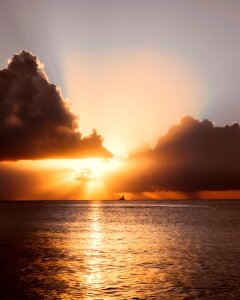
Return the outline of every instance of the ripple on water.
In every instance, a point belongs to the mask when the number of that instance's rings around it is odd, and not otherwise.
[[[2,263],[0,274],[0,299],[141,299],[237,299],[240,294],[240,241],[239,237],[240,225],[240,202],[208,202],[192,204],[183,202],[174,205],[169,202],[149,202],[133,203],[115,205],[103,202],[83,202],[55,203],[49,202],[44,205],[27,203],[15,203],[0,205],[0,255]]]

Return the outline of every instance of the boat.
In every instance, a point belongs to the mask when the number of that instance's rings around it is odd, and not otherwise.
[[[119,199],[120,200],[126,200],[123,194]]]

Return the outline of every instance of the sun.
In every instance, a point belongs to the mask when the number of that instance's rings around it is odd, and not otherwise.
[[[78,180],[82,182],[87,182],[101,180],[102,176],[109,171],[116,169],[121,165],[121,159],[115,158],[108,159],[102,158],[89,158],[85,159],[49,159],[41,161],[41,166],[43,167],[57,169],[72,169],[72,180]]]
[[[114,169],[119,167],[120,163],[120,160],[116,159],[108,159],[92,158],[90,159],[74,160],[71,162],[72,166],[75,171],[76,179],[80,180],[81,181],[94,181],[101,180],[103,175],[107,172]]]
[[[104,176],[107,172],[111,171],[120,167],[121,161],[122,160],[114,158],[110,159],[90,158],[92,159],[70,160],[70,164],[73,170],[72,181],[77,181],[82,188],[82,193],[81,197],[88,199],[105,199],[109,197],[109,193],[104,181]]]
[[[56,159],[30,160],[23,160],[15,162],[3,162],[1,163],[3,167],[14,168],[18,172],[25,172],[27,174],[33,174],[33,178],[39,183],[36,186],[36,193],[40,193],[41,197],[56,195],[53,197],[64,199],[66,198],[71,200],[80,199],[84,200],[92,199],[97,200],[108,199],[112,199],[113,195],[109,190],[105,175],[109,172],[116,170],[122,166],[123,159],[115,157],[107,159],[101,158],[73,159]]]

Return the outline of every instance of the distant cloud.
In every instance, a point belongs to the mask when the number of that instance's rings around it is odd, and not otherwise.
[[[89,168],[85,168],[83,169],[76,174],[75,179],[80,181],[81,182],[86,182],[94,180],[94,175],[93,177],[91,170]]]
[[[111,153],[103,147],[103,138],[94,130],[90,136],[84,137],[78,132],[77,117],[71,112],[67,103],[63,98],[59,88],[55,85],[50,83],[37,57],[25,50],[14,56],[10,59],[6,68],[0,71],[0,161],[7,160],[32,159],[65,157],[86,157],[95,156],[110,157]]]
[[[213,123],[207,120],[200,121],[188,116],[182,119],[178,125],[171,127],[167,134],[159,139],[154,149],[148,149],[131,154],[120,172],[113,173],[106,179],[111,185],[113,190],[119,192],[137,192],[160,191],[179,191],[191,194],[200,191],[240,190],[240,126],[236,123],[222,127],[215,127]]]

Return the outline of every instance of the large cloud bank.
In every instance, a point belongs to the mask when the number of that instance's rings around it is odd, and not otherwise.
[[[56,85],[50,83],[37,57],[25,50],[14,56],[10,59],[6,68],[0,71],[0,161],[7,160],[32,159],[50,158],[85,157],[95,156],[108,157],[112,155],[103,146],[103,140],[101,136],[97,134],[95,130],[90,136],[84,137],[78,132],[77,117],[71,112],[67,103],[63,98],[59,89]]]
[[[178,124],[170,128],[167,134],[159,139],[154,149],[146,148],[144,150],[131,154],[120,172],[113,174],[107,179],[111,184],[113,190],[120,192],[138,192],[159,191],[163,190],[168,191],[180,191],[188,193],[202,191],[240,190],[240,126],[236,123],[222,127],[215,127],[213,123],[207,120],[200,121],[190,117],[184,117]]]

